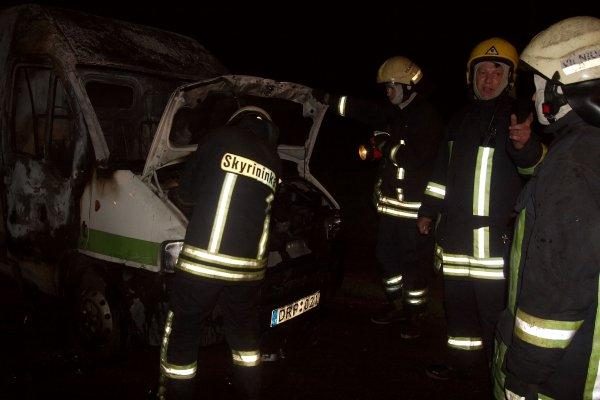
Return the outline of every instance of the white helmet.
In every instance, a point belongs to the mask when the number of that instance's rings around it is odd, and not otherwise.
[[[521,54],[521,60],[529,66],[537,73],[547,80],[545,88],[538,87],[538,91],[543,91],[543,107],[541,112],[538,108],[538,119],[547,118],[550,123],[562,116],[560,109],[566,106],[573,109],[581,118],[594,125],[600,126],[600,102],[598,92],[600,88],[600,19],[587,16],[580,16],[566,19],[554,24],[534,37]]]
[[[232,114],[226,125],[235,125],[241,123],[241,121],[250,121],[251,126],[250,131],[256,135],[268,141],[271,145],[276,146],[279,138],[279,130],[273,122],[269,113],[260,107],[250,105],[242,107]]]
[[[272,119],[268,112],[263,109],[259,107],[250,105],[251,106],[245,106],[240,108],[234,112],[227,122],[228,126],[229,125],[248,115],[254,115],[256,118],[266,120],[272,123]]]

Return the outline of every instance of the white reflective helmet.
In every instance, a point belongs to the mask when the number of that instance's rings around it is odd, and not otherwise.
[[[534,37],[523,51],[520,58],[531,67],[548,79],[552,79],[564,85],[600,78],[600,19],[587,16],[579,16],[566,19],[554,24]]]
[[[600,126],[600,50],[600,19],[588,16],[580,16],[566,19],[554,24],[534,37],[521,54],[521,60],[548,81],[543,89],[544,99],[543,115],[538,114],[539,119],[547,118],[551,123],[562,116],[560,109],[568,104],[582,119],[591,124]],[[542,90],[541,85],[537,83],[538,91]]]
[[[252,122],[253,127],[250,131],[256,135],[263,138],[271,144],[271,145],[276,146],[279,138],[279,129],[273,122],[269,113],[260,107],[250,105],[242,107],[232,114],[226,125],[234,125],[240,123],[240,121],[248,119]]]
[[[245,106],[240,108],[232,114],[232,115],[227,122],[228,126],[233,123],[242,118],[242,116],[251,115],[255,115],[257,118],[266,120],[272,123],[272,119],[268,112],[263,109],[259,107],[250,105],[251,106]]]

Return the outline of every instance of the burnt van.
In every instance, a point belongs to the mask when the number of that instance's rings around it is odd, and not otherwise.
[[[172,275],[191,212],[178,204],[175,196],[185,162],[207,130],[223,124],[234,111],[245,105],[257,105],[268,111],[281,130],[278,149],[285,172],[274,203],[267,275],[263,284],[261,322],[265,338],[286,336],[323,305],[341,279],[340,213],[338,203],[310,172],[310,159],[327,106],[316,100],[307,86],[256,77],[233,75],[196,40],[171,32],[68,10],[31,5],[6,8],[0,15],[0,139],[2,271],[48,295],[61,298],[70,310],[69,330],[82,349],[104,356],[114,354],[133,336],[149,344],[159,344],[166,307],[165,283]],[[219,340],[218,309],[205,334],[205,344]]]

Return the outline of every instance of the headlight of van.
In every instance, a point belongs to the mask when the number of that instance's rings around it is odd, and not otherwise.
[[[168,242],[163,242],[161,250],[161,268],[163,272],[170,273],[174,273],[178,258],[183,246],[183,241],[172,241]]]

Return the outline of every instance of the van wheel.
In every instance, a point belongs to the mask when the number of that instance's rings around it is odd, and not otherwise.
[[[77,349],[83,356],[97,360],[107,360],[117,357],[121,346],[121,327],[118,310],[107,294],[107,285],[103,278],[93,271],[85,273],[82,277],[76,293],[74,314],[73,333]]]

